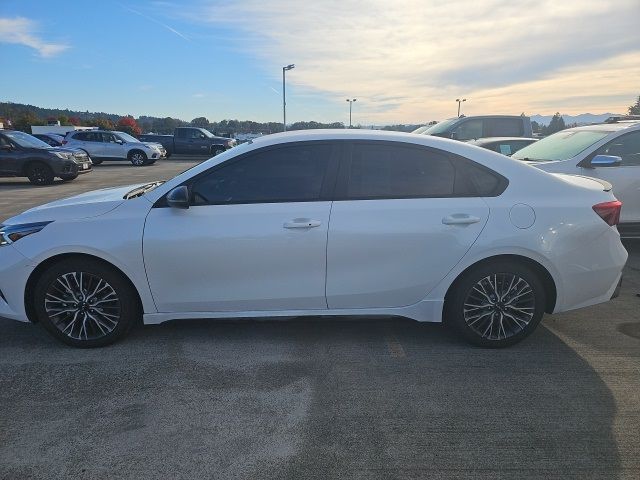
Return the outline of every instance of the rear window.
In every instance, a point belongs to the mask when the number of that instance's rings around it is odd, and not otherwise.
[[[484,120],[484,137],[515,137],[522,136],[524,133],[523,120],[520,118],[488,118]]]

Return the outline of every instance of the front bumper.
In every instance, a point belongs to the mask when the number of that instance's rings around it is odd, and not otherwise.
[[[0,296],[0,317],[26,322],[28,321],[27,315],[25,311],[24,298],[25,288],[29,277],[34,269],[29,260],[18,252],[16,248],[11,245],[0,246],[0,291],[3,293]]]

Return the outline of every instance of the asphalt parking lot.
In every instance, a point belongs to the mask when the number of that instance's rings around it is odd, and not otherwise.
[[[288,321],[183,321],[139,328],[118,345],[98,350],[76,350],[55,342],[41,327],[0,319],[0,478],[84,478],[355,479],[389,478],[524,479],[640,479],[640,297],[640,243],[627,243],[630,256],[620,297],[606,304],[546,318],[535,334],[517,346],[501,350],[472,349],[440,326],[401,320],[296,319]],[[194,164],[194,160],[170,159],[145,168],[115,163],[96,166],[94,172],[71,182],[44,187],[31,187],[26,179],[0,179],[0,221],[30,207],[92,189],[168,178]]]

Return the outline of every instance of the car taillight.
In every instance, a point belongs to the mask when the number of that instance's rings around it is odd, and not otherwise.
[[[614,201],[605,202],[597,204],[592,207],[593,209],[608,225],[613,226],[619,224],[620,215],[622,204],[618,199]]]

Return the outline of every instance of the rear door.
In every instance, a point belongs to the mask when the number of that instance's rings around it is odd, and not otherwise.
[[[355,142],[350,144],[349,152],[341,165],[336,196],[331,212],[327,252],[327,302],[330,309],[408,306],[420,301],[455,265],[465,254],[478,237],[488,219],[489,209],[470,181],[482,182],[494,189],[504,179],[465,159],[450,156],[442,151],[396,142]]]

